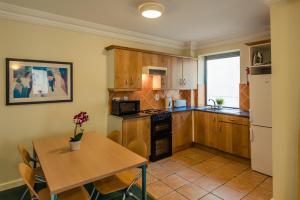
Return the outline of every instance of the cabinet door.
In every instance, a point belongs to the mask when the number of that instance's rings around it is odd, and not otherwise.
[[[162,80],[161,84],[161,88],[164,89],[170,89],[172,84],[172,74],[171,57],[169,56],[163,55],[159,55],[158,58],[158,65],[156,66],[161,67],[163,67],[167,68],[167,75],[166,77],[162,77],[161,82]]]
[[[141,53],[134,51],[118,49],[116,49],[115,52],[115,61],[114,84],[114,88],[127,89],[140,89],[142,86],[142,79],[141,57]]]
[[[182,148],[189,146],[192,142],[193,138],[192,137],[192,112],[190,111],[188,112],[181,112],[173,113],[172,116],[172,130],[173,134],[172,138],[173,152],[179,151],[181,147]]]
[[[233,154],[247,158],[250,158],[250,139],[249,126],[245,125],[237,124],[232,124],[232,152]]]
[[[114,88],[122,88],[126,89],[129,88],[129,82],[130,64],[130,58],[131,52],[127,50],[115,49],[115,52],[114,57],[115,61],[114,80]]]
[[[234,152],[232,150],[232,124],[227,122],[219,121],[218,126],[218,131],[217,144],[217,148],[222,151],[230,153]]]
[[[197,89],[197,74],[198,64],[197,60],[192,59],[188,59],[187,58],[183,59],[183,82],[183,89]]]
[[[131,62],[130,66],[129,83],[129,87],[133,89],[141,89],[142,87],[142,54],[139,52],[131,52],[130,57]]]
[[[172,83],[171,88],[174,89],[181,89],[183,88],[182,71],[183,59],[181,58],[176,57],[172,57],[171,63],[172,71],[170,75],[173,77],[171,77],[172,81],[171,81]]]
[[[195,127],[194,131],[195,135],[194,136],[195,142],[203,145],[215,148],[217,147],[217,130],[216,132],[217,126],[217,115],[213,113],[197,111],[195,113]]]
[[[142,139],[146,144],[147,145],[148,157],[151,153],[150,134],[151,134],[150,129],[150,118],[148,117],[143,117],[145,118],[141,118],[133,119],[123,120],[122,134],[122,142],[123,146],[127,147],[130,143],[131,142],[138,139]]]
[[[142,53],[142,66],[158,66],[158,59],[159,55],[155,54],[146,53]]]

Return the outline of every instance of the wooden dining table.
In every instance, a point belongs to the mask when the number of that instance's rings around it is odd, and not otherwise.
[[[131,168],[140,167],[142,170],[142,200],[146,200],[146,166],[147,160],[137,154],[114,142],[107,138],[103,135],[98,133],[86,133],[83,137],[80,150],[70,152],[69,143],[70,136],[65,136],[46,138],[33,140],[34,153],[38,160],[44,173],[51,195],[51,200],[56,200],[58,194],[83,185],[89,183],[111,176],[117,173]]]

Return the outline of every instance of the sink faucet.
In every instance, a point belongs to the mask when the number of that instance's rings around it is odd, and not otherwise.
[[[210,101],[212,101],[214,105],[212,106],[211,107],[215,109],[216,108],[216,104],[215,100],[211,99],[207,100]]]

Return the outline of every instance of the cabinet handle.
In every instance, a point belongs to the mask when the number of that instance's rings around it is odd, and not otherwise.
[[[126,78],[125,83],[127,86],[128,84],[128,80]]]
[[[183,85],[186,85],[186,79],[184,77],[183,81]]]
[[[182,79],[180,77],[179,82],[179,84],[182,85]]]

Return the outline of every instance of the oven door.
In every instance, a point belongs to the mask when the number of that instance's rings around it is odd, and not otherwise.
[[[150,160],[152,161],[156,161],[172,155],[172,134],[170,134],[163,137],[159,137],[151,138],[152,139],[151,144],[151,153]]]
[[[166,119],[161,121],[152,122],[152,125],[151,130],[152,134],[159,137],[161,135],[170,134],[172,131],[172,126],[171,117],[170,119]]]

